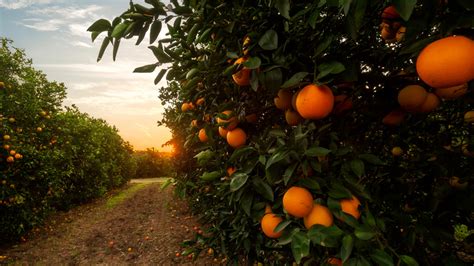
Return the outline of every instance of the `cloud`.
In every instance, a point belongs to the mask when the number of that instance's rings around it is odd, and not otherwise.
[[[49,4],[55,2],[61,2],[57,0],[0,0],[0,7],[2,7],[8,9],[19,9],[28,7],[34,5],[38,5]]]
[[[49,20],[39,20],[30,24],[22,24],[26,27],[34,29],[38,31],[55,31],[59,29],[61,25],[65,23],[63,20],[53,19]]]
[[[89,44],[81,41],[74,41],[70,43],[72,44],[71,45],[75,46],[80,47],[92,48],[92,45]]]

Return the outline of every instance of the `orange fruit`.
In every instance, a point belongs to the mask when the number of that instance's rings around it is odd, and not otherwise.
[[[36,131],[38,132],[42,132],[43,129],[41,127],[37,127]]]
[[[467,123],[474,123],[474,110],[470,111],[469,111],[464,114],[464,121]]]
[[[6,150],[9,150],[10,148],[10,146],[6,144],[2,147]]]
[[[359,212],[360,201],[354,196],[353,195],[351,199],[344,199],[340,200],[340,202],[341,208],[343,212],[352,216],[357,219],[359,219],[361,215],[360,210]]]
[[[464,36],[451,36],[433,42],[426,46],[419,55],[416,62],[416,69],[420,78],[428,85],[435,88],[446,88],[462,84],[467,82],[474,78],[474,41]]]
[[[17,153],[18,154],[15,154],[14,158],[17,159],[21,159],[22,158],[21,154]]]
[[[8,135],[4,135],[3,138],[5,141],[10,140],[10,136]]]
[[[277,97],[274,98],[274,101],[275,105],[278,109],[285,110],[290,109],[293,95],[289,90],[280,89],[278,92]]]
[[[205,100],[204,98],[200,98],[196,101],[196,105],[200,106],[204,104]]]
[[[226,138],[228,131],[229,130],[224,129],[226,128],[220,127],[219,126],[218,131],[220,136],[224,138]]]
[[[287,213],[293,216],[300,218],[307,216],[311,211],[313,207],[313,198],[310,192],[306,189],[301,187],[293,186],[284,193],[283,200],[283,207]]]
[[[12,156],[8,156],[7,159],[8,164],[9,163],[13,163],[14,161],[14,157]]]
[[[244,130],[243,130],[239,128],[235,128],[235,129],[228,131],[226,138],[229,145],[234,148],[238,148],[246,144],[246,140],[247,136]]]
[[[327,116],[332,111],[334,104],[334,96],[330,88],[325,85],[318,86],[314,84],[311,84],[304,87],[298,94],[296,98],[296,109],[301,116],[306,119],[321,119]]]
[[[232,75],[232,77],[235,83],[240,86],[248,86],[250,83],[250,76],[251,70],[245,67],[244,67],[236,73]],[[237,59],[234,64],[241,64],[248,60],[248,59],[243,57],[238,59]]]
[[[206,131],[203,127],[202,130],[201,128],[198,134],[199,140],[202,142],[206,142],[208,141],[208,137],[206,133]]]
[[[403,151],[400,147],[396,146],[397,147],[393,147],[391,151],[392,155],[396,157],[397,157],[403,154]]]
[[[289,109],[285,111],[285,118],[287,123],[291,126],[295,126],[299,124],[304,120],[297,112],[293,110]]]
[[[428,92],[422,87],[418,85],[409,85],[400,90],[398,96],[398,101],[401,107],[406,110],[409,111],[413,111],[418,109],[426,100],[428,96]]]
[[[233,175],[232,174],[236,171],[236,168],[234,167],[228,167],[226,170],[228,174],[229,177]]]
[[[256,114],[254,113],[250,114],[245,117],[245,120],[249,123],[256,123],[258,120],[258,118]]]
[[[332,257],[334,258],[329,258],[327,262],[329,263],[327,264],[333,265],[342,266],[343,264],[341,259],[337,258]]]
[[[304,224],[307,229],[310,229],[313,225],[318,224],[328,227],[332,225],[333,223],[333,216],[329,209],[325,206],[318,204],[314,204],[313,208],[312,209],[308,215],[304,217]]]
[[[465,83],[460,85],[447,88],[441,88],[435,89],[434,93],[441,98],[442,98],[447,100],[456,99],[464,95],[468,92],[468,87],[467,83]]]
[[[390,5],[383,10],[382,15],[381,14],[382,19],[395,19],[400,18],[400,16],[395,7],[396,6]]]
[[[334,97],[334,103],[335,105],[333,110],[334,114],[340,114],[353,108],[353,103],[351,98],[344,94],[342,94]]]
[[[217,121],[218,124],[224,124],[223,127],[228,130],[231,130],[237,127],[238,123],[237,117],[233,116],[233,111],[229,110],[225,110],[221,113],[225,115],[229,118],[228,119],[224,119],[217,117],[216,121]]]
[[[382,123],[389,126],[399,126],[404,120],[406,114],[403,110],[399,109],[396,109],[392,111],[383,118]]]
[[[186,112],[186,111],[190,110],[190,107],[188,103],[183,103],[181,107],[182,112]]]
[[[281,236],[282,232],[275,233],[274,230],[283,220],[282,218],[272,213],[269,213],[264,215],[261,221],[261,227],[263,232],[267,237],[272,238],[277,238]]]
[[[5,87],[5,86],[4,82],[0,82],[0,89],[6,88]]]
[[[13,156],[16,154],[16,151],[14,150],[12,150],[8,153]]]
[[[297,91],[297,92],[293,94],[292,99],[292,103],[291,101],[292,108],[293,110],[297,110],[296,106],[296,102],[297,96],[300,90]]]
[[[405,36],[406,31],[406,27],[402,26],[401,26],[398,30],[395,37],[396,41],[399,42],[403,40]]]
[[[427,113],[431,112],[436,109],[440,105],[440,101],[438,97],[433,93],[428,93],[428,95],[425,101],[416,111],[422,113]]]

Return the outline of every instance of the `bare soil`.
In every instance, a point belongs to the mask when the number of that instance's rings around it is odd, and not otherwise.
[[[191,216],[187,203],[174,197],[172,186],[162,191],[159,183],[150,183],[138,191],[130,198],[112,208],[107,208],[105,204],[107,199],[100,199],[92,203],[77,207],[67,212],[55,214],[44,227],[35,229],[22,243],[7,247],[0,247],[0,256],[7,256],[0,264],[43,265],[125,265],[133,264],[150,265],[208,265],[217,264],[212,256],[204,252],[195,260],[190,259],[186,256],[175,256],[185,250],[180,245],[184,240],[193,238],[196,233],[193,228],[198,225],[196,217]]]

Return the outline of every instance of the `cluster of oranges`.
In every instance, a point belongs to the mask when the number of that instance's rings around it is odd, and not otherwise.
[[[294,186],[288,189],[283,196],[282,202],[284,211],[295,218],[302,218],[306,229],[310,229],[314,225],[321,225],[327,227],[332,226],[334,222],[333,215],[328,207],[318,203],[314,203],[313,195],[305,188]],[[276,227],[283,221],[283,218],[273,213],[272,208],[267,204],[263,218],[261,220],[261,227],[264,234],[270,238],[278,238],[282,236],[282,231],[275,232]],[[339,201],[342,212],[352,216],[356,219],[359,219],[361,215],[359,208],[361,204],[359,200],[354,196],[347,199],[342,199]],[[330,264],[340,265],[341,261],[336,258],[331,258]]]
[[[438,108],[441,103],[440,99],[449,100],[456,99],[464,95],[468,92],[468,87],[467,83],[474,78],[474,41],[463,36],[450,36],[433,42],[426,46],[419,55],[416,61],[416,69],[419,77],[425,84],[433,88],[431,92],[421,85],[415,84],[408,85],[399,91],[398,97],[399,109],[394,110],[384,117],[383,124],[396,126],[402,123],[407,112],[412,113],[429,113]]]

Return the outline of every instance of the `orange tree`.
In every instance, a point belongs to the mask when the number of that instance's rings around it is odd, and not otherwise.
[[[55,209],[66,209],[73,205],[104,194],[106,190],[124,184],[134,173],[134,166],[131,158],[132,148],[121,139],[116,129],[109,126],[104,120],[94,119],[74,108],[61,109],[61,104],[66,95],[66,87],[62,84],[48,81],[43,73],[34,69],[23,51],[12,47],[11,41],[2,38],[0,49],[0,192],[0,239],[5,241],[16,240],[33,227],[40,226],[45,217]]]
[[[405,265],[460,264],[472,262],[473,170],[474,141],[472,119],[473,99],[473,7],[471,2],[463,0],[323,1],[172,1],[168,6],[156,0],[145,0],[146,4],[130,4],[130,8],[111,22],[102,18],[89,27],[93,41],[102,33],[106,34],[99,52],[98,61],[111,44],[115,60],[121,40],[137,37],[137,45],[149,35],[150,49],[158,61],[138,68],[134,72],[152,72],[160,67],[155,83],[166,77],[167,85],[160,90],[160,98],[166,107],[162,123],[171,129],[177,153],[177,193],[187,198],[209,227],[198,243],[213,247],[226,256],[270,263],[288,263],[352,265]],[[163,27],[168,31],[166,38],[157,38]]]
[[[134,151],[133,158],[136,163],[136,169],[135,178],[142,178],[173,176],[172,157],[171,157],[165,153],[158,152],[153,149],[148,149],[145,151]]]

